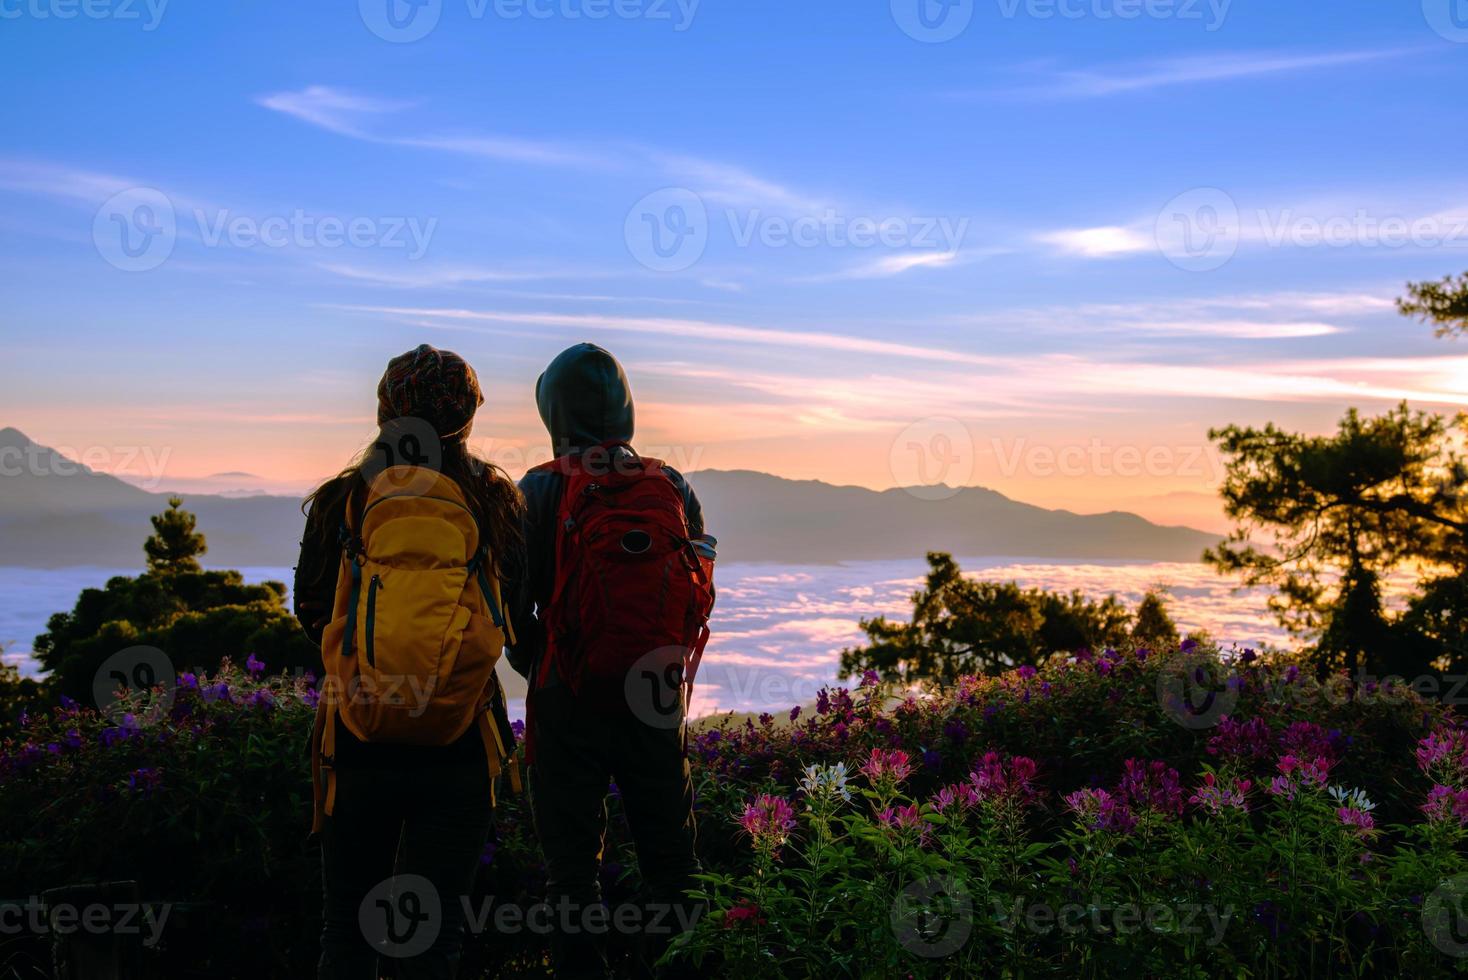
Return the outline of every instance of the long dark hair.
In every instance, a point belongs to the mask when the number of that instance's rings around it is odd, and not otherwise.
[[[515,581],[525,570],[525,546],[522,525],[525,512],[524,498],[515,484],[500,467],[475,455],[460,435],[439,442],[438,459],[419,461],[449,477],[463,490],[477,522],[482,539],[489,544],[495,572],[504,581]],[[360,453],[341,473],[325,482],[306,497],[302,507],[308,518],[307,535],[315,537],[324,546],[337,547],[340,524],[348,506],[359,507],[368,484],[362,472],[381,449],[384,441],[380,438]]]

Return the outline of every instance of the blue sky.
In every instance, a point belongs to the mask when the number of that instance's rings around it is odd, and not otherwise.
[[[645,440],[692,468],[738,466],[878,487],[933,478],[992,486],[1023,499],[1086,510],[1127,507],[1161,519],[1203,521],[1218,464],[1207,456],[1207,428],[1236,420],[1326,429],[1349,403],[1373,411],[1402,396],[1434,409],[1468,404],[1468,353],[1391,311],[1402,283],[1468,269],[1467,130],[1458,123],[1468,70],[1468,1],[1290,4],[1117,0],[970,0],[918,20],[917,0],[872,3],[656,0],[438,0],[414,9],[401,0],[275,5],[0,0],[0,70],[10,97],[0,104],[0,325],[12,366],[0,416],[45,443],[94,450],[100,466],[140,476],[122,450],[144,444],[167,462],[166,484],[205,486],[217,471],[247,471],[269,488],[300,489],[335,468],[369,434],[373,384],[385,358],[422,340],[460,350],[478,366],[490,395],[477,438],[512,469],[541,442],[528,392],[540,367],[563,346],[587,338],[614,349],[632,370]]]

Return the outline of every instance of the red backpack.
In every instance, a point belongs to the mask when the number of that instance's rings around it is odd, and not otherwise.
[[[546,629],[547,647],[536,677],[536,687],[545,681],[550,664],[583,704],[610,709],[625,707],[655,726],[672,728],[681,723],[700,656],[708,638],[708,620],[713,606],[712,561],[691,541],[683,495],[664,470],[661,460],[616,453],[613,445],[586,458],[579,455],[564,456],[536,468],[559,473],[565,478],[557,515],[554,581],[549,606],[540,614]]]

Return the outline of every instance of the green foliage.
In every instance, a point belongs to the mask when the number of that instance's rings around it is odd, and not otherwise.
[[[150,571],[160,575],[199,571],[201,567],[196,558],[207,551],[205,536],[195,532],[196,518],[191,512],[181,510],[182,498],[170,497],[168,510],[150,518],[155,533],[145,541],[144,547]]]
[[[303,746],[312,724],[315,693],[304,681],[279,675],[255,681],[227,665],[213,678],[184,677],[176,689],[128,694],[106,714],[74,705],[34,714],[20,741],[6,741],[0,757],[0,895],[27,897],[45,888],[95,881],[137,880],[149,900],[206,904],[211,935],[198,936],[213,962],[188,964],[196,973],[164,968],[164,975],[286,976],[308,963],[319,921],[319,860],[305,839],[311,808],[310,772]],[[155,955],[180,956],[181,935]]]
[[[1420,808],[1436,782],[1413,758],[1423,736],[1453,731],[1453,714],[1400,688],[1355,685],[1341,675],[1323,683],[1285,663],[1250,657],[1222,661],[1213,649],[1193,647],[1155,654],[1053,658],[1040,668],[962,681],[954,691],[900,700],[882,685],[824,696],[819,714],[795,726],[743,725],[697,736],[695,775],[704,812],[723,815],[723,828],[705,818],[699,836],[707,849],[703,894],[711,909],[675,954],[718,976],[1315,976],[1442,975],[1453,970],[1456,935],[1435,935],[1425,924],[1425,910],[1446,905],[1449,926],[1468,864],[1468,835],[1458,814],[1428,820]],[[1162,692],[1199,668],[1228,681],[1229,715],[1178,722]],[[895,781],[852,765],[894,745],[906,749],[908,774]],[[1332,786],[1365,790],[1375,827],[1346,823]],[[846,765],[850,797],[814,789],[807,766]],[[1274,782],[1298,758],[1319,757],[1328,777],[1293,787]],[[1141,770],[1171,777],[1171,790],[1145,798],[1128,779]],[[1105,820],[1079,803],[1105,786],[1123,819]],[[1206,804],[1208,781],[1240,793],[1238,806]],[[784,804],[795,819],[783,832],[757,819]],[[1450,788],[1457,792],[1468,771],[1450,754]]]
[[[1408,297],[1397,300],[1398,309],[1403,315],[1414,316],[1434,325],[1438,336],[1449,336],[1455,334],[1468,334],[1468,273],[1457,276],[1448,276],[1439,281],[1416,282],[1407,284]]]
[[[1405,403],[1385,414],[1367,418],[1350,409],[1333,435],[1313,436],[1286,432],[1271,424],[1261,428],[1230,426],[1210,433],[1228,458],[1222,493],[1227,514],[1237,523],[1230,539],[1204,556],[1223,574],[1239,574],[1246,585],[1272,585],[1279,591],[1270,606],[1284,626],[1316,641],[1320,668],[1415,676],[1443,664],[1451,637],[1411,630],[1412,621],[1392,618],[1383,607],[1379,584],[1386,574],[1407,564],[1461,573],[1468,565],[1468,522],[1464,509],[1468,469],[1456,451],[1451,422],[1441,416],[1413,411]]]
[[[1132,641],[1174,643],[1178,634],[1158,593],[1148,593],[1135,618],[1114,595],[1096,602],[1079,591],[1057,593],[965,577],[955,560],[948,554],[934,552],[927,555],[929,569],[923,589],[912,595],[913,612],[910,623],[894,622],[882,617],[860,621],[870,644],[841,652],[841,676],[848,677],[873,669],[885,680],[930,681],[950,685],[963,675],[996,673],[1017,666],[1040,663],[1052,653],[1119,645]]]
[[[71,613],[57,613],[48,620],[48,631],[35,639],[36,657],[49,673],[59,693],[88,704],[94,700],[93,686],[99,667],[110,656],[131,646],[152,646],[166,654],[176,670],[213,671],[226,659],[242,661],[251,653],[274,671],[320,671],[320,651],[306,636],[285,603],[286,587],[278,581],[247,585],[238,571],[201,571],[194,557],[203,551],[203,536],[194,532],[195,520],[174,497],[167,512],[152,519],[156,532],[146,543],[150,570],[137,577],[112,577],[102,589],[83,589]]]
[[[39,711],[54,701],[48,685],[42,681],[22,677],[17,666],[0,661],[0,739],[10,736],[19,730],[19,720],[23,713]]]

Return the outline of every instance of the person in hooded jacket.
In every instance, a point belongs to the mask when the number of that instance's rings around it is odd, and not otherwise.
[[[519,484],[527,505],[524,530],[528,588],[513,604],[519,639],[509,654],[512,667],[531,681],[529,742],[534,749],[528,775],[533,820],[547,866],[547,902],[552,911],[552,959],[557,977],[606,977],[606,957],[595,930],[601,902],[599,879],[606,827],[609,780],[615,783],[628,820],[647,897],[635,946],[638,973],[651,976],[651,964],[698,908],[683,893],[696,886],[695,825],[692,787],[681,730],[652,727],[630,713],[610,716],[584,710],[553,669],[539,670],[545,647],[545,628],[539,617],[548,606],[555,577],[557,514],[566,477],[550,470],[531,470]],[[585,342],[557,355],[536,383],[538,412],[551,435],[554,456],[579,455],[612,443],[610,466],[622,455],[633,457],[634,409],[627,376],[610,352]],[[690,539],[704,537],[703,513],[696,495],[681,474],[666,465],[663,470],[683,498]]]

